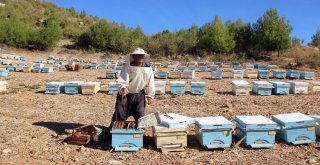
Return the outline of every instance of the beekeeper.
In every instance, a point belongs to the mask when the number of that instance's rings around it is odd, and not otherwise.
[[[129,55],[127,60],[122,69],[119,77],[117,81],[120,85],[119,86],[119,91],[116,98],[115,111],[112,117],[111,126],[113,125],[114,121],[122,121],[127,120],[128,117],[133,116],[136,121],[145,115],[145,111],[146,103],[149,105],[153,105],[154,103],[155,88],[154,79],[154,73],[150,65],[150,57],[142,48],[137,48]]]

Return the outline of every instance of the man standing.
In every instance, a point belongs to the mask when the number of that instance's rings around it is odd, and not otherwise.
[[[110,129],[115,121],[122,121],[127,120],[128,117],[133,116],[136,122],[142,117],[145,115],[145,111],[146,103],[149,105],[153,105],[154,103],[155,88],[154,79],[154,73],[150,65],[150,57],[142,48],[137,48],[130,55],[122,69],[118,81],[120,83],[119,90],[116,100],[115,111],[111,119]]]

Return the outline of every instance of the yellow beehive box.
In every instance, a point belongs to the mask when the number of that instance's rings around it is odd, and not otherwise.
[[[181,72],[179,71],[170,71],[168,75],[168,78],[175,79],[180,79],[181,77]]]
[[[222,78],[232,78],[233,76],[232,69],[229,71],[222,71]]]
[[[30,72],[31,72],[32,68],[32,67],[27,66],[23,68],[23,72],[27,73]]]
[[[7,90],[7,82],[5,81],[0,81],[0,92],[3,92]]]
[[[100,89],[101,82],[87,82],[82,84],[81,85],[81,90],[82,94],[96,94]]]
[[[308,89],[309,93],[315,93],[320,92],[320,81],[311,81],[313,82],[309,82],[309,84]]]
[[[155,144],[157,148],[162,150],[162,152],[177,151],[182,151],[185,149],[183,148],[187,146],[187,138],[188,128],[187,126],[185,127],[169,128],[159,125],[153,127],[153,132],[155,140]]]
[[[244,72],[244,76],[245,78],[256,79],[258,76],[258,71],[254,69],[246,69]]]

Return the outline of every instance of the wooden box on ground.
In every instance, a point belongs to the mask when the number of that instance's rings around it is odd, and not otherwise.
[[[320,81],[311,81],[313,82],[309,82],[308,91],[310,93],[315,93],[320,92]]]
[[[280,128],[277,132],[277,136],[279,137],[286,142],[289,143],[296,145],[301,144],[311,143],[315,142],[316,138],[315,131],[316,120],[306,115],[299,113],[288,113],[290,114],[286,114],[274,115],[272,116],[272,120],[276,122],[280,127]]]
[[[254,69],[246,69],[244,72],[244,77],[246,78],[253,79],[257,79],[258,75],[258,71]]]
[[[251,86],[250,83],[245,80],[235,80],[237,81],[232,81],[232,93],[237,96],[242,95],[249,95],[251,90]]]
[[[185,127],[169,128],[159,125],[157,125],[153,127],[153,133],[155,141],[156,148],[161,149],[162,152],[167,153],[165,152],[176,151],[184,151],[184,147],[188,146],[187,145],[187,139],[188,127]]]
[[[156,94],[165,94],[166,85],[166,81],[155,81],[155,90]]]
[[[197,95],[201,95],[205,94],[206,89],[205,91],[206,83],[204,82],[192,82],[190,83],[191,87],[191,91],[190,89],[191,94]]]
[[[100,89],[101,82],[86,82],[82,84],[81,85],[81,90],[82,94],[94,94],[98,93],[98,92]]]
[[[182,74],[184,79],[194,79],[195,77],[195,70],[184,70]]]
[[[309,80],[313,80],[315,76],[314,72],[302,71],[300,73],[300,78],[303,79]]]
[[[64,88],[66,94],[79,94],[81,91],[81,84],[85,83],[82,81],[72,81],[70,82],[66,82],[64,85],[65,90]]]
[[[243,71],[241,70],[234,70],[232,71],[233,77],[233,79],[243,79]]]
[[[290,89],[289,93],[292,94],[308,94],[308,83],[306,82],[294,81],[290,81],[288,82],[290,85]]]
[[[182,74],[181,73],[180,71],[170,71],[168,75],[168,78],[173,79],[180,79]]]
[[[186,85],[185,81],[171,81],[170,84],[170,88],[171,94],[185,94],[185,85]]]
[[[7,84],[9,84],[5,81],[0,81],[0,92],[5,92],[7,89]]]
[[[257,95],[271,95],[272,91],[273,87],[274,88],[272,84],[266,81],[254,81],[252,82],[252,86],[253,92]]]
[[[285,82],[270,82],[273,86],[274,88],[272,90],[272,94],[278,95],[282,95],[289,94],[290,84]]]
[[[64,83],[66,82],[50,82],[46,83],[46,89],[45,94],[55,94],[64,93]]]

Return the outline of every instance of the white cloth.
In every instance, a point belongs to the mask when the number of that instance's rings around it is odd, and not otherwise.
[[[125,64],[122,69],[120,75],[120,76],[116,82],[120,83],[119,88],[119,92],[120,92],[122,88],[127,88],[130,94],[131,93],[138,93],[142,90],[145,90],[147,98],[148,97],[154,98],[155,92],[154,73],[151,67],[142,67],[130,66],[129,64]]]

